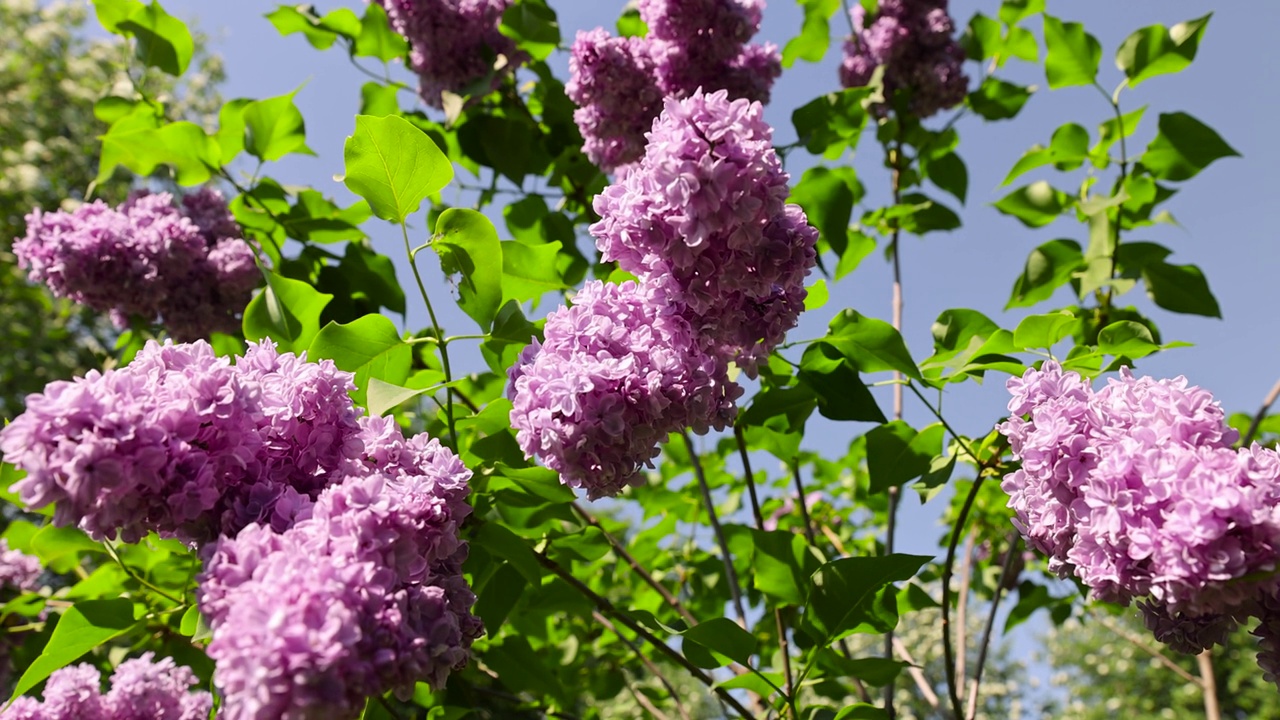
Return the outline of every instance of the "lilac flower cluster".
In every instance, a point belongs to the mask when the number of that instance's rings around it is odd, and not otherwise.
[[[138,658],[123,661],[113,672],[110,689],[104,695],[101,690],[101,676],[97,669],[87,664],[65,667],[53,672],[46,683],[43,702],[30,697],[18,697],[0,713],[0,720],[168,720],[207,720],[212,709],[213,699],[209,692],[191,690],[200,683],[194,673],[187,667],[176,666],[172,658],[155,659],[149,651]]]
[[[0,588],[8,588],[23,592],[34,590],[44,569],[37,558],[9,547],[7,540],[0,538]]]
[[[1156,637],[1180,650],[1197,651],[1219,641],[1234,620],[1258,613],[1259,600],[1276,592],[1276,580],[1250,580],[1274,572],[1280,552],[1280,453],[1258,446],[1233,450],[1238,433],[1227,425],[1222,411],[1207,391],[1188,385],[1185,379],[1136,378],[1126,369],[1097,393],[1078,375],[1048,362],[1009,382],[1011,419],[999,426],[1022,465],[1001,483],[1016,514],[1015,524],[1032,545],[1050,556],[1050,567],[1062,575],[1074,572],[1098,599],[1122,603],[1146,596],[1142,611]]]
[[[768,103],[771,86],[781,72],[780,54],[773,44],[746,44],[759,28],[764,5],[763,0],[641,0],[638,11],[650,30],[644,38],[614,38],[601,28],[577,34],[570,61],[571,78],[565,91],[579,107],[574,118],[585,140],[584,149],[590,159],[607,172],[621,170],[641,157],[645,144],[644,134],[663,108],[662,97],[686,98],[698,90],[726,90],[730,97]]]
[[[595,208],[603,219],[590,228],[604,256],[640,279],[617,286],[591,282],[575,298],[575,307],[557,311],[548,318],[544,343],[530,345],[510,371],[511,421],[521,448],[558,472],[566,485],[585,488],[590,498],[618,494],[625,486],[641,482],[640,470],[658,454],[658,445],[671,433],[690,427],[699,433],[731,423],[742,388],[728,379],[727,364],[733,361],[750,375],[795,324],[805,299],[804,277],[815,262],[816,233],[798,207],[786,205],[788,175],[781,168],[758,102],[732,100],[724,90],[709,94],[698,91],[684,100],[667,99],[643,158],[618,182],[596,197]]]
[[[920,118],[930,117],[940,110],[952,107],[962,102],[969,82],[962,69],[965,54],[954,37],[954,24],[947,10],[947,0],[880,0],[878,10],[869,20],[861,4],[856,2],[850,14],[855,33],[845,42],[843,60],[839,72],[841,84],[846,88],[861,87],[868,84],[877,68],[884,67],[883,81],[886,98],[902,91],[908,93],[910,112]]]
[[[546,321],[544,343],[533,341],[509,372],[508,394],[513,403],[511,421],[521,447],[559,473],[566,485],[585,489],[591,499],[619,494],[625,486],[641,484],[640,468],[649,464],[668,435],[691,426],[698,432],[723,428],[732,421],[741,388],[728,380],[726,363],[701,349],[696,333],[660,288],[628,282],[618,286],[592,280],[574,298],[574,307],[555,310]]]
[[[150,341],[127,367],[49,384],[43,393],[28,396],[26,411],[0,432],[0,448],[6,460],[28,472],[13,488],[28,507],[39,508],[56,502],[54,523],[78,526],[97,539],[119,535],[127,542],[136,541],[151,531],[197,544],[235,533],[250,522],[290,525],[301,502],[316,497],[344,461],[360,452],[358,413],[348,396],[352,375],[337,370],[331,361],[308,363],[290,353],[280,354],[270,341],[252,345],[236,365],[215,355],[208,343],[178,344]]]
[[[254,257],[218,190],[207,187],[183,198],[179,208],[169,193],[138,193],[114,210],[100,200],[83,205],[71,213],[34,211],[26,217],[27,234],[13,243],[16,256],[32,281],[45,283],[57,296],[69,298],[101,312],[109,312],[118,326],[126,327],[131,316],[150,321],[161,318],[172,336],[180,340],[195,340],[216,331],[232,333],[238,328],[237,314],[242,311],[259,279]]]
[[[392,28],[409,41],[411,68],[420,75],[420,96],[431,107],[442,108],[442,92],[463,93],[471,83],[482,80],[495,70],[495,61],[498,55],[505,56],[509,70],[523,61],[512,40],[498,30],[504,12],[511,4],[511,0],[375,0],[386,12]]]
[[[421,435],[406,441],[392,420],[363,419],[364,452],[346,465],[346,479],[324,491],[298,522],[281,533],[257,523],[212,547],[200,585],[200,603],[214,633],[207,652],[216,661],[215,682],[225,695],[225,720],[273,720],[317,717],[356,718],[366,697],[394,690],[410,692],[418,680],[441,688],[450,671],[467,663],[470,643],[482,633],[481,622],[469,612],[475,599],[460,571],[468,549],[458,538],[458,527],[471,510],[465,502],[470,474],[455,455]]]
[[[595,209],[602,219],[590,228],[604,257],[647,282],[669,285],[669,300],[680,305],[695,332],[708,343],[713,353],[734,361],[750,375],[795,324],[805,299],[803,280],[815,263],[817,233],[798,206],[785,204],[789,179],[771,143],[772,129],[764,122],[761,104],[730,99],[725,91],[706,94],[699,91],[683,101],[668,99],[662,115],[655,121],[646,154],[626,176],[595,198]]]

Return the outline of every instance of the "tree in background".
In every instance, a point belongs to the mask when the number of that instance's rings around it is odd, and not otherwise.
[[[129,48],[117,39],[87,38],[88,8],[82,3],[56,2],[39,5],[33,0],[0,0],[0,346],[6,349],[0,368],[0,417],[11,418],[21,411],[25,395],[39,390],[52,380],[66,378],[102,364],[114,335],[113,328],[90,310],[51,296],[45,288],[28,283],[11,250],[13,239],[25,233],[23,217],[34,208],[52,210],[74,206],[91,195],[115,203],[126,197],[136,177],[120,168],[106,181],[93,185],[99,169],[100,145],[96,139],[107,127],[95,113],[95,104],[105,96],[128,93],[136,81],[148,95],[171,106],[176,115],[210,126],[222,102],[215,89],[224,76],[220,58],[201,51],[194,70],[180,81],[151,69],[134,68],[135,78],[129,79]]]

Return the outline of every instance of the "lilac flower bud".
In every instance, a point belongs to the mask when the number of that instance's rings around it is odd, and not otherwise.
[[[589,498],[617,495],[627,486],[642,483],[641,467],[648,466],[669,434],[690,427],[699,432],[727,427],[735,415],[734,401],[742,389],[727,379],[726,363],[702,351],[695,332],[660,288],[627,282],[619,286],[592,281],[576,294],[573,307],[556,310],[547,319],[544,342],[530,345],[509,372],[508,395],[512,401],[511,421],[522,449],[559,473],[565,485],[586,489]]]
[[[850,14],[855,32],[845,43],[843,61],[839,72],[841,84],[846,88],[866,86],[876,68],[884,66],[883,82],[886,98],[902,91],[909,94],[909,110],[920,119],[963,102],[968,81],[962,70],[964,53],[953,36],[955,26],[947,12],[946,0],[881,0],[878,11],[869,23],[862,5],[856,3]]]
[[[504,12],[511,4],[511,0],[374,0],[386,10],[392,28],[409,42],[411,68],[420,75],[420,96],[431,107],[442,108],[442,92],[463,93],[473,83],[483,79],[495,70],[496,55],[506,56],[506,69],[512,70],[524,60],[512,40],[498,30]]]

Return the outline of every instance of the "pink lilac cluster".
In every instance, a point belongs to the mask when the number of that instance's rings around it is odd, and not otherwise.
[[[431,107],[442,108],[442,92],[463,94],[472,83],[485,79],[494,71],[497,55],[505,56],[507,69],[512,69],[523,60],[512,40],[501,33],[499,27],[504,12],[511,4],[511,0],[375,0],[386,12],[392,28],[409,42],[411,67],[420,77],[420,96]]]
[[[183,198],[177,207],[171,194],[139,192],[114,210],[101,200],[85,204],[71,212],[35,210],[26,217],[27,235],[14,241],[15,254],[32,281],[47,284],[54,294],[110,314],[118,326],[125,327],[133,316],[151,322],[160,317],[171,335],[180,340],[195,340],[216,331],[234,333],[238,326],[237,316],[246,306],[260,276],[252,253],[218,190],[207,187]]]
[[[356,718],[366,698],[393,690],[409,694],[418,680],[440,689],[451,670],[468,662],[470,644],[482,633],[482,624],[470,611],[475,599],[460,571],[468,546],[458,539],[459,525],[471,511],[465,501],[470,474],[455,454],[422,435],[406,440],[391,419],[362,420],[363,452],[345,465],[346,478],[326,491],[284,532],[256,523],[210,547],[199,591],[201,608],[214,633],[207,653],[217,662],[214,678],[225,699],[223,715],[227,720],[300,720],[313,717]]]
[[[683,100],[668,99],[653,129],[643,158],[620,180],[595,198],[594,207],[602,219],[590,228],[604,257],[647,283],[667,285],[669,301],[681,306],[683,314],[712,353],[734,361],[750,375],[796,323],[806,295],[803,280],[815,263],[817,233],[798,206],[786,204],[789,179],[771,143],[772,133],[759,103],[730,99],[726,91],[698,92]]]
[[[624,487],[642,482],[641,470],[658,454],[658,446],[669,434],[690,427],[701,433],[712,427],[722,429],[732,422],[741,388],[727,379],[727,363],[702,349],[697,332],[660,288],[628,282],[619,286],[592,280],[574,296],[574,306],[560,308],[547,318],[544,341],[531,344],[509,371],[508,395],[512,401],[511,421],[521,448],[558,472],[568,486],[585,489],[590,499],[619,494]]]
[[[172,658],[154,659],[153,653],[148,652],[137,658],[120,663],[111,676],[111,687],[104,695],[101,690],[101,677],[98,670],[87,664],[65,667],[53,672],[46,684],[42,701],[29,697],[18,697],[0,713],[0,720],[169,720],[207,720],[213,707],[213,698],[209,692],[193,690],[200,682],[189,668],[176,665]]]
[[[772,85],[781,72],[780,54],[773,44],[748,44],[748,40],[759,30],[764,0],[641,0],[638,13],[649,28],[646,37],[615,38],[601,28],[579,33],[572,47],[567,95],[579,106],[574,118],[585,140],[584,149],[590,159],[607,172],[621,171],[641,157],[645,144],[644,135],[663,108],[662,97],[685,98],[700,90],[726,90],[731,97],[767,103]]]
[[[0,538],[0,587],[25,592],[35,589],[43,570],[37,558],[15,549],[10,548],[7,540]]]
[[[1022,466],[1002,481],[1016,515],[1014,523],[1032,545],[1050,556],[1050,567],[1061,574],[1075,573],[1098,599],[1121,603],[1147,597],[1142,607],[1148,625],[1160,640],[1180,649],[1196,651],[1220,640],[1232,620],[1258,614],[1259,601],[1277,591],[1275,580],[1254,580],[1274,574],[1280,549],[1280,454],[1258,445],[1233,450],[1239,434],[1227,425],[1222,411],[1207,391],[1188,385],[1184,377],[1168,380],[1134,377],[1126,368],[1097,393],[1077,374],[1048,361],[1009,381],[1011,418],[999,426]]]
[[[843,60],[839,72],[841,84],[846,88],[863,87],[869,83],[876,69],[884,67],[883,81],[887,99],[900,92],[907,93],[910,113],[922,119],[963,102],[969,81],[961,69],[965,56],[954,35],[954,23],[947,10],[947,0],[880,0],[875,17],[868,18],[861,3],[854,3],[851,15],[854,33],[845,43]]]
[[[28,507],[39,508],[55,503],[55,524],[76,525],[97,539],[119,535],[130,543],[152,531],[193,543],[207,542],[257,521],[287,527],[300,509],[333,481],[331,476],[360,451],[358,412],[350,400],[351,374],[339,371],[330,360],[309,364],[303,357],[281,352],[268,340],[250,346],[234,365],[203,341],[187,344],[149,342],[128,366],[49,384],[44,392],[27,397],[26,411],[0,432],[0,453],[28,474],[12,487]]]

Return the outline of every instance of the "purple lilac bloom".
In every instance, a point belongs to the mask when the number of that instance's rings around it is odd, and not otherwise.
[[[570,64],[570,79],[565,88],[567,94],[578,106],[573,117],[585,140],[584,151],[595,164],[606,170],[613,170],[628,165],[643,155],[645,142],[644,135],[661,109],[663,93],[656,83],[656,68],[646,40],[638,37],[615,38],[600,27],[592,31],[579,31],[571,49]]]
[[[667,287],[670,301],[679,304],[696,332],[713,352],[738,363],[749,375],[797,322],[805,297],[804,278],[815,263],[817,233],[798,206],[786,204],[788,178],[771,143],[772,129],[764,122],[761,104],[729,99],[725,90],[707,94],[698,91],[685,100],[667,99],[664,111],[654,125],[644,157],[620,180],[595,198],[595,208],[602,219],[590,227],[604,258],[637,275],[643,283],[660,283]]]
[[[77,526],[99,540],[119,533],[126,542],[136,541],[151,531],[193,543],[209,542],[221,534],[233,534],[250,522],[291,523],[300,498],[312,499],[333,480],[332,475],[361,451],[359,413],[349,398],[351,374],[339,371],[330,360],[312,364],[290,353],[279,353],[270,341],[252,344],[236,364],[215,355],[208,343],[176,344],[150,341],[126,367],[49,384],[43,393],[28,396],[26,411],[0,432],[0,453],[28,474],[12,487],[28,507],[39,508],[56,502],[54,524]]]
[[[0,588],[6,587],[25,592],[35,589],[43,570],[37,558],[15,549],[10,548],[7,540],[0,538]]]
[[[53,672],[46,684],[42,701],[27,697],[20,697],[0,713],[0,720],[157,720],[207,720],[213,706],[211,693],[192,689],[200,683],[190,668],[177,666],[172,658],[155,659],[149,651],[138,658],[124,661],[115,670],[111,678],[111,687],[105,695],[101,692],[101,676],[97,669],[87,664],[65,667]]]
[[[884,67],[883,80],[886,98],[903,91],[908,94],[910,112],[921,119],[962,102],[967,90],[968,79],[963,72],[964,53],[954,37],[954,24],[948,13],[946,0],[880,0],[878,11],[869,19],[860,3],[856,3],[850,14],[855,32],[845,43],[843,60],[839,73],[842,86],[849,88],[868,85],[876,68]]]
[[[1011,419],[1000,426],[1022,467],[1002,482],[1017,516],[1014,523],[1034,546],[1051,555],[1051,566],[1061,574],[1072,572],[1090,587],[1094,598],[1123,603],[1147,595],[1171,618],[1209,622],[1212,616],[1241,613],[1253,600],[1260,586],[1239,579],[1274,570],[1280,546],[1280,454],[1259,446],[1232,450],[1238,434],[1226,425],[1222,411],[1207,391],[1189,386],[1184,378],[1161,380],[1133,377],[1127,368],[1097,394],[1077,375],[1049,362],[1009,381]]]
[[[646,133],[662,109],[662,97],[686,98],[700,90],[726,90],[731,98],[768,102],[772,84],[781,74],[780,54],[773,44],[756,45],[746,43],[758,30],[764,5],[763,0],[642,0],[638,11],[650,30],[644,38],[614,38],[601,28],[579,35],[573,47],[567,95],[580,107],[574,117],[585,140],[585,153],[606,172],[621,172],[642,157]]]
[[[409,42],[411,68],[420,75],[420,96],[431,107],[442,108],[442,92],[463,94],[472,83],[482,80],[494,72],[496,56],[501,55],[507,59],[505,70],[512,70],[524,59],[516,50],[514,42],[499,31],[502,15],[511,4],[511,0],[374,0],[386,10],[392,28]]]
[[[641,468],[648,466],[669,434],[690,427],[700,433],[725,427],[733,420],[741,388],[728,380],[726,362],[704,352],[695,331],[659,287],[629,282],[617,286],[593,280],[575,295],[573,307],[558,309],[547,318],[544,342],[530,345],[509,372],[508,395],[512,401],[511,421],[522,449],[559,473],[564,484],[586,490],[589,498],[618,495],[626,486],[642,483]]]
[[[410,692],[418,680],[440,689],[451,671],[469,661],[471,643],[482,633],[482,623],[470,612],[475,599],[460,571],[468,546],[458,538],[458,527],[470,511],[465,502],[469,473],[455,454],[421,435],[406,440],[392,420],[368,419],[363,423],[364,453],[346,464],[347,478],[326,490],[313,505],[302,510],[296,523],[282,532],[256,523],[210,547],[200,583],[199,603],[214,633],[207,652],[216,662],[214,678],[225,699],[225,720],[300,720],[313,717],[356,718],[366,697],[391,691]]]
[[[192,341],[216,331],[234,333],[239,325],[236,317],[246,305],[259,277],[252,253],[217,189],[205,188],[183,198],[182,207],[176,207],[170,194],[139,192],[114,210],[99,200],[81,206],[74,211],[47,213],[37,210],[27,216],[27,235],[14,243],[15,253],[32,281],[45,283],[55,295],[70,298],[95,310],[109,313],[119,327],[127,326],[131,316],[151,321],[161,317],[173,338]]]

